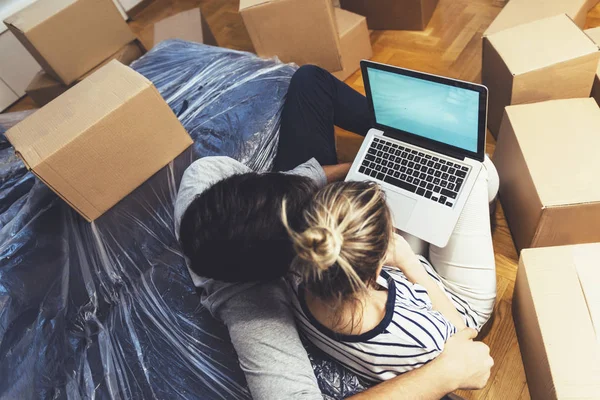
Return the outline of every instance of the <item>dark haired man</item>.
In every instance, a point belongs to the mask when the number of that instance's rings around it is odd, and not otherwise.
[[[282,276],[287,273],[293,251],[280,220],[280,205],[284,197],[288,198],[288,215],[300,214],[304,203],[318,187],[345,177],[350,165],[338,165],[333,130],[334,125],[365,135],[369,127],[366,99],[319,67],[307,66],[299,69],[292,79],[283,112],[279,149],[274,168],[284,173],[256,174],[240,163],[227,157],[209,157],[196,161],[185,171],[175,205],[175,228],[183,248],[194,284],[199,288],[204,306],[227,325],[253,397],[257,399],[322,399],[308,358],[298,336]],[[449,340],[442,355],[427,365],[372,388],[356,396],[372,399],[437,399],[458,388],[481,388],[487,381],[492,363],[487,345],[471,341],[477,332],[466,329]]]

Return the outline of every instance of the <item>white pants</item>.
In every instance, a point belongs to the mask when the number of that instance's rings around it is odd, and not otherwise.
[[[496,295],[496,277],[495,262],[491,231],[489,205],[489,201],[494,198],[498,188],[497,173],[487,155],[481,171],[446,247],[442,248],[429,244],[411,235],[401,232],[402,236],[406,239],[416,253],[427,257],[448,289],[468,302],[471,307],[479,316],[478,326],[481,327],[490,317],[494,306]]]

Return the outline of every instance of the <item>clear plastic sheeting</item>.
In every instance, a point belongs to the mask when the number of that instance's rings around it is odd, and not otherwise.
[[[279,124],[283,100],[291,77],[297,67],[274,60],[264,60],[246,53],[216,47],[204,46],[189,42],[175,40],[162,42],[146,56],[134,62],[131,66],[152,81],[194,139],[194,157],[222,155],[232,156],[256,171],[265,171],[271,168],[277,149]]]
[[[195,144],[95,222],[89,224],[26,169],[2,133],[13,122],[0,119],[0,399],[244,399],[250,396],[225,327],[202,308],[185,266],[173,229],[173,206],[179,182],[185,168],[196,158],[211,155],[228,155],[260,171],[271,168],[277,145],[280,111],[294,67],[274,60],[262,60],[250,54],[179,41],[169,41],[161,44],[131,66],[153,82],[194,139]],[[317,353],[310,353],[324,394],[340,398],[363,388],[356,378]]]

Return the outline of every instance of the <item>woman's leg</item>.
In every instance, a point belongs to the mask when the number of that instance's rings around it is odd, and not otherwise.
[[[274,169],[278,171],[290,170],[313,157],[322,165],[328,165],[337,164],[337,158],[334,133],[334,125],[364,136],[370,127],[370,119],[367,101],[365,97],[348,86],[323,69],[312,65],[307,65],[299,68],[292,77],[282,112],[278,152],[275,161]]]
[[[468,302],[471,307],[479,316],[478,323],[480,327],[488,320],[492,313],[496,295],[496,276],[495,263],[490,224],[488,185],[488,168],[492,176],[495,172],[495,168],[487,156],[483,167],[449,241],[447,246],[443,248],[430,245],[429,254],[429,259],[448,289]]]

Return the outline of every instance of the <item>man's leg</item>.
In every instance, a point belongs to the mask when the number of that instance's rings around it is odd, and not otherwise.
[[[334,125],[364,136],[370,127],[370,120],[367,101],[365,97],[348,86],[323,69],[312,65],[307,65],[299,68],[293,76],[291,80],[282,113],[278,152],[275,161],[274,169],[278,171],[290,170],[313,157],[322,165],[328,165],[337,164],[337,158],[334,133]]]

